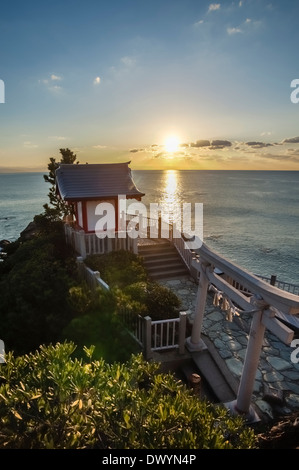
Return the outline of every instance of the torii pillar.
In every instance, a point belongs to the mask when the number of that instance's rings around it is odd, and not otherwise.
[[[186,345],[187,349],[191,352],[201,351],[208,348],[204,342],[201,337],[202,327],[206,304],[209,282],[208,278],[206,274],[206,270],[209,265],[208,263],[200,262],[199,267],[199,284],[197,294],[197,298],[196,302],[194,319],[191,337],[186,339]]]

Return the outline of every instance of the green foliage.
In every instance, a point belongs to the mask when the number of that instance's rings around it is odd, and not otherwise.
[[[138,281],[143,281],[147,280],[147,274],[142,262],[141,258],[130,252],[124,250],[121,250],[101,255],[93,255],[88,257],[85,262],[88,267],[95,271],[99,271],[102,277],[109,286],[114,287],[122,288]]]
[[[98,359],[102,358],[106,361],[110,363],[117,361],[122,363],[128,360],[132,353],[140,352],[140,349],[135,341],[128,333],[120,322],[119,317],[115,314],[113,310],[99,310],[97,309],[79,317],[73,318],[62,332],[62,338],[76,343],[79,347],[79,351],[85,346],[89,347],[94,344],[94,357]]]
[[[7,355],[7,365],[0,368],[0,448],[13,449],[243,449],[254,448],[256,441],[252,430],[244,425],[242,419],[229,416],[226,408],[202,402],[171,375],[159,373],[158,364],[145,362],[140,355],[134,356],[125,364],[108,364],[103,360],[92,360],[92,348],[85,348],[86,360],[73,358],[75,347],[71,342],[48,347],[42,346],[38,352],[15,358],[11,353]]]
[[[151,317],[153,321],[158,320],[172,318],[176,318],[178,315],[180,305],[180,301],[176,295],[169,289],[155,282],[138,282],[128,286],[124,289],[124,293],[129,297],[129,299],[145,306],[140,313],[141,316],[147,315]]]
[[[42,234],[27,241],[18,244],[17,248],[8,255],[5,261],[1,263],[0,276],[1,301],[0,306],[1,336],[4,340],[8,350],[13,350],[19,354],[28,352],[42,344],[57,340],[62,328],[71,320],[72,313],[67,300],[69,290],[75,281],[76,266],[66,247],[62,230],[55,223],[55,230]]]
[[[72,213],[72,207],[65,204],[65,202],[58,198],[56,193],[55,174],[56,169],[59,167],[59,164],[73,164],[76,160],[76,156],[69,148],[60,150],[61,157],[60,162],[56,162],[55,158],[51,157],[48,166],[49,171],[48,175],[44,175],[44,180],[50,184],[49,194],[48,195],[50,203],[50,207],[48,204],[44,204],[45,214],[54,220],[56,220]]]
[[[149,280],[141,258],[130,252],[121,250],[103,255],[93,255],[87,258],[86,263],[88,267],[95,271],[99,271],[102,277],[109,286],[115,289],[115,294],[117,299],[118,311],[136,314],[143,316],[149,315],[154,320],[158,320],[177,317],[180,304],[178,297],[169,289],[155,282]]]

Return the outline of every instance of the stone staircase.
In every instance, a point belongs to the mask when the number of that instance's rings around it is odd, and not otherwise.
[[[138,253],[144,260],[144,265],[150,277],[155,280],[177,278],[191,274],[176,249],[168,240],[162,239],[155,239],[154,243],[141,244],[138,248]]]

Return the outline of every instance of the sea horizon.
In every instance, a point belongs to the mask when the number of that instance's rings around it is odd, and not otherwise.
[[[165,204],[202,203],[204,231],[203,241],[214,250],[250,272],[270,277],[275,274],[284,281],[299,284],[299,249],[297,241],[299,226],[298,199],[299,201],[299,172],[288,170],[166,170],[132,170],[133,179],[138,189],[146,194],[141,200],[147,208],[152,203]],[[0,173],[0,240],[15,241],[36,215],[43,212],[43,205],[49,202],[48,196],[49,186],[42,177],[46,172],[21,172],[17,173]]]

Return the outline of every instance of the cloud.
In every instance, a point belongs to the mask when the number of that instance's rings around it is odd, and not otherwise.
[[[262,158],[274,160],[279,161],[283,161],[299,163],[299,156],[293,155],[268,154],[264,154],[263,153]]]
[[[272,134],[272,132],[270,131],[265,131],[261,133],[261,136],[271,136]]]
[[[30,149],[34,148],[38,148],[38,145],[35,144],[30,141],[25,141],[23,144],[24,147],[26,148],[30,148]]]
[[[98,76],[94,79],[93,84],[95,85],[99,85],[101,82],[101,78]]]
[[[50,78],[51,78],[52,81],[58,81],[62,80],[62,77],[58,76],[54,74],[52,74]]]
[[[55,85],[57,86],[54,86],[48,87],[48,90],[54,93],[60,93],[58,92],[62,91],[62,87]]]
[[[221,8],[221,4],[219,3],[215,4],[214,2],[214,4],[210,4],[209,7],[208,12],[216,11],[220,9]]]
[[[121,58],[121,62],[127,67],[131,67],[135,65],[136,61],[133,57],[125,56]]]
[[[99,149],[105,149],[108,147],[104,145],[99,145],[101,144],[92,146],[92,148]]]
[[[233,28],[228,27],[227,29],[227,33],[230,35],[239,34],[239,33],[243,33],[243,31],[238,27],[231,27]]]
[[[193,147],[197,148],[202,147],[209,147],[210,145],[210,141],[208,140],[200,140],[196,141],[196,143],[191,143],[190,146]]]
[[[272,146],[274,145],[270,143],[266,143],[253,141],[251,142],[247,142],[246,145],[250,146],[250,147],[258,149],[259,148],[263,148],[271,146]]]
[[[63,80],[61,79],[63,78],[59,76],[54,74],[51,74],[49,78],[41,79],[38,82],[46,86],[47,90],[53,93],[57,93],[61,91],[62,89],[62,87],[54,84],[55,82]]]
[[[193,25],[198,26],[204,23],[204,20],[200,19],[202,20],[200,20]]]
[[[50,136],[47,138],[53,140],[58,141],[62,141],[67,140],[67,138],[63,136]]]
[[[213,150],[216,149],[223,149],[225,147],[231,147],[232,145],[233,144],[229,141],[225,140],[213,140],[211,143],[211,147],[209,148]]]
[[[284,139],[283,142],[284,143],[299,143],[299,136],[297,137]]]

